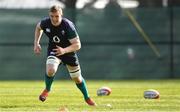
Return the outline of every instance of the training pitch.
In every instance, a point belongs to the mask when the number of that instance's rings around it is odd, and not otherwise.
[[[61,110],[65,109],[69,112],[180,112],[180,80],[120,80],[112,81],[114,80],[107,81],[109,80],[102,81],[94,80],[96,81],[88,80],[86,81],[90,95],[96,101],[97,105],[96,107],[89,106],[84,102],[83,97],[80,91],[76,87],[73,81],[59,80],[55,80],[53,84],[51,93],[50,93],[48,98],[45,102],[41,102],[37,99],[42,90],[44,86],[44,81],[0,81],[0,112],[58,112]],[[157,89],[160,93],[160,99],[143,99],[143,92],[148,89]],[[96,90],[103,86],[107,86],[112,89],[112,93],[108,96],[96,96]]]

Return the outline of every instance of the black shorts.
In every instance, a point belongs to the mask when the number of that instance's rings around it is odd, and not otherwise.
[[[62,61],[62,63],[66,65],[66,64],[72,66],[78,66],[79,64],[79,62],[77,54],[73,52],[71,53],[65,54],[61,56],[55,56],[54,52],[52,51],[48,51],[48,56],[54,56],[58,58]]]

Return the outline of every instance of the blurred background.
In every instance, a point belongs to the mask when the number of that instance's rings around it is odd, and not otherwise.
[[[43,49],[41,56],[36,56],[33,52],[34,31],[36,25],[43,17],[48,16],[48,8],[54,4],[58,4],[63,8],[64,16],[74,22],[81,38],[82,46],[81,50],[78,53],[83,75],[87,79],[116,79],[114,80],[123,79],[157,79],[180,78],[180,53],[178,49],[180,49],[180,31],[177,30],[180,29],[180,0],[0,0],[0,80],[42,80],[44,76],[45,70],[47,38],[44,34],[41,40],[41,44]],[[67,71],[64,66],[61,65],[56,75],[56,79],[66,79],[70,78]]]

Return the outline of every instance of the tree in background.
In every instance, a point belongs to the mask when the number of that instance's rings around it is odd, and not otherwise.
[[[68,18],[75,23],[76,23],[76,18],[77,14],[76,9],[77,11],[76,4],[78,0],[57,0],[59,1],[65,5],[66,9],[68,15],[65,16]],[[86,8],[90,7],[98,0],[92,0],[87,3],[85,5],[82,9],[82,10]]]
[[[138,6],[141,7],[162,7],[163,5],[163,1],[165,0],[138,0],[140,5]],[[169,5],[176,6],[180,6],[180,0],[167,0],[168,2],[168,7]]]
[[[71,21],[75,23],[76,21],[76,4],[77,0],[57,0],[59,1],[65,5],[67,14],[66,17],[71,20]]]
[[[77,13],[76,2],[77,4],[78,0],[57,0],[59,1],[65,5],[66,9],[65,11],[67,15],[65,16],[68,18],[75,23],[76,23],[76,19]],[[139,7],[162,7],[163,5],[163,0],[138,0],[139,2]],[[84,9],[92,7],[93,4],[99,0],[91,0],[87,2],[81,10],[85,10]],[[171,4],[173,6],[180,6],[180,0],[168,0],[168,4],[170,5]],[[113,6],[114,5],[114,7],[115,9],[116,5],[113,4],[118,3],[117,2],[117,0],[109,0],[109,2],[106,7],[107,10],[107,7],[112,6]]]
[[[138,0],[139,2],[139,7],[162,7],[162,0]]]
[[[180,0],[169,0],[169,2],[168,0],[169,4],[171,4],[173,6],[180,6]]]

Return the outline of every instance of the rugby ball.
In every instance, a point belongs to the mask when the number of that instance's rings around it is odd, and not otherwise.
[[[144,91],[144,98],[147,99],[158,99],[160,96],[160,94],[157,90],[151,89]]]
[[[97,96],[106,96],[110,95],[112,91],[111,88],[107,87],[102,87],[98,89],[97,92]]]

